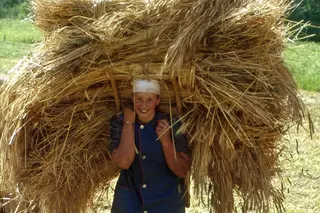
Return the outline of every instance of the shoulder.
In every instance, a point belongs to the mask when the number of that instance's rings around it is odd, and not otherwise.
[[[170,116],[168,114],[160,112],[156,112],[156,120],[160,120],[165,119],[169,121],[170,120]]]
[[[177,116],[172,116],[171,118],[170,114],[165,113],[161,112],[157,112],[156,115],[156,117],[158,120],[163,119],[167,119],[169,121],[180,121],[181,119]]]
[[[172,116],[172,118],[169,114],[161,112],[157,112],[156,115],[156,120],[166,119],[170,124],[174,126],[179,126],[179,128],[182,124],[182,121],[180,117],[176,116]]]

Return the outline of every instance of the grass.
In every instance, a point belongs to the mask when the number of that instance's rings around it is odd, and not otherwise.
[[[21,21],[22,20],[4,19],[0,19],[0,40],[5,41],[19,43],[30,43],[28,44],[35,43],[41,41],[42,37],[42,35],[41,31],[36,28],[29,20],[25,20]]]
[[[320,187],[320,94],[316,92],[301,91],[301,95],[300,96],[306,105],[312,117],[315,132],[311,138],[307,131],[301,130],[297,133],[293,127],[286,136],[285,139],[285,143],[287,147],[283,155],[282,161],[281,163],[283,171],[283,177],[287,178],[286,184],[287,190],[285,194],[287,196],[284,204],[288,213],[315,213],[320,212],[320,193],[319,195]],[[304,126],[307,127],[307,121],[305,121]]]
[[[32,50],[33,44],[19,43],[4,41],[0,41],[0,74],[4,74],[8,71],[17,63],[19,59],[23,58],[23,56],[27,55]]]
[[[41,41],[42,37],[41,33],[31,22],[27,20],[23,21],[8,19],[0,19],[0,74],[4,74],[14,66],[17,62],[20,59],[31,51],[35,43]]]
[[[320,92],[320,71],[319,73],[320,67],[320,43],[310,42],[301,42],[303,43],[292,44],[288,44],[284,54],[285,61],[292,72],[294,76],[294,78],[297,83],[299,88],[302,89],[312,91],[316,91]]]

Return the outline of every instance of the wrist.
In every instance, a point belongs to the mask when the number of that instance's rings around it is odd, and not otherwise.
[[[124,120],[124,124],[133,124],[135,123],[127,120]]]

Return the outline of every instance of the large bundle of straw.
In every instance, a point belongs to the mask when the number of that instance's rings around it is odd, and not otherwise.
[[[85,211],[93,195],[119,173],[119,169],[111,162],[107,147],[109,142],[108,123],[111,117],[121,109],[121,105],[131,96],[131,79],[142,77],[160,79],[162,84],[162,107],[177,105],[182,110],[183,129],[188,135],[193,153],[191,175],[198,193],[211,196],[211,205],[218,213],[231,212],[235,209],[234,190],[239,194],[242,211],[269,212],[271,201],[280,209],[283,197],[281,189],[275,188],[271,182],[279,170],[278,163],[282,135],[289,122],[300,120],[302,109],[291,74],[285,66],[281,56],[284,46],[286,30],[282,19],[288,8],[288,2],[284,0],[199,0],[110,1],[96,2],[87,0],[55,1],[33,0],[37,25],[45,31],[46,38],[32,56],[16,67],[15,74],[4,86],[1,96],[1,150],[4,163],[1,168],[8,177],[7,184],[18,184],[23,198],[37,202],[42,212],[76,212]]]

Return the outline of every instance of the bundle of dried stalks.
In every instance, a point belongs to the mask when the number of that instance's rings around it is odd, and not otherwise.
[[[108,150],[108,122],[131,95],[131,80],[139,77],[160,79],[162,86],[162,107],[183,105],[183,129],[188,135],[193,153],[191,175],[198,194],[210,194],[212,207],[219,213],[231,212],[235,209],[234,192],[240,194],[242,211],[268,212],[272,202],[281,210],[283,198],[282,191],[274,186],[271,181],[279,172],[278,157],[281,146],[281,138],[288,123],[301,121],[302,107],[296,95],[296,86],[281,57],[284,45],[286,31],[282,18],[289,7],[287,0],[194,0],[114,1],[93,2],[88,0],[56,1],[33,0],[37,25],[47,32],[45,39],[32,56],[16,67],[15,75],[7,82],[1,95],[1,153],[6,166],[1,168],[8,176],[8,182],[19,185],[22,190],[21,197],[37,202],[42,212],[82,212],[87,208],[94,193],[118,174],[118,168],[111,162]]]

